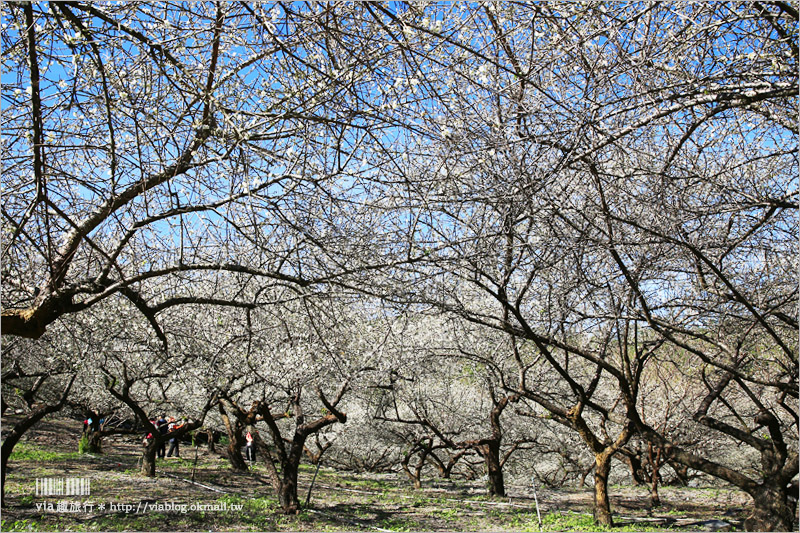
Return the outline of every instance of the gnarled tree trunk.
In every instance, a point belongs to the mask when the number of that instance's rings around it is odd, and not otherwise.
[[[589,427],[582,415],[583,405],[579,403],[568,412],[568,419],[594,454],[595,458],[594,467],[594,506],[593,513],[596,523],[604,526],[613,527],[613,522],[608,492],[608,480],[613,456],[629,441],[632,434],[632,426],[630,422],[623,427],[615,441],[611,442],[607,436],[601,441]]]
[[[401,466],[406,474],[412,482],[415,489],[421,489],[421,476],[425,463],[433,445],[432,439],[428,437],[425,437],[415,440],[411,448],[404,457],[401,462]],[[412,458],[416,453],[420,454],[419,460],[412,471],[410,467],[410,462]]]
[[[594,482],[594,507],[593,512],[595,521],[601,525],[612,527],[613,523],[608,491],[608,478],[610,471],[612,454],[605,451],[595,455]]]
[[[647,483],[646,478],[647,477],[643,467],[640,452],[623,448],[620,452],[624,455],[624,460],[628,466],[630,471],[632,485],[639,486]]]
[[[306,435],[296,432],[290,447],[289,453],[281,463],[281,474],[280,485],[278,493],[279,498],[279,502],[283,511],[288,514],[295,514],[299,511],[300,505],[298,497],[298,488],[297,483],[298,471],[304,445],[306,439]]]
[[[231,464],[231,468],[235,471],[245,472],[250,469],[241,453],[241,449],[244,444],[244,438],[242,433],[243,429],[243,423],[239,420],[232,420],[221,403],[219,407],[220,414],[226,429],[229,438],[229,442],[226,449],[228,458]]]
[[[430,453],[428,457],[429,461],[438,469],[441,479],[450,479],[454,468],[461,458],[473,451],[469,449],[465,449],[449,457],[447,464],[446,464],[434,453]]]
[[[761,487],[751,492],[754,502],[754,508],[752,514],[744,521],[744,526],[747,531],[795,531],[794,523],[797,519],[797,501],[796,494],[791,496],[790,492],[797,492],[795,488],[786,490],[782,490],[778,487],[762,484]]]
[[[753,498],[754,506],[753,512],[744,522],[745,529],[752,531],[793,531],[796,518],[798,486],[792,479],[798,474],[798,453],[791,452],[785,447],[780,434],[773,424],[770,441],[762,442],[713,420],[704,420],[736,435],[753,447],[760,448],[763,470],[771,473],[758,481],[750,478],[739,471],[708,460],[672,444],[657,432],[639,420],[636,428],[648,438],[665,448],[672,459],[694,469],[699,470],[726,481],[746,492]]]
[[[407,476],[412,482],[415,489],[421,489],[421,478],[420,480],[421,467],[417,468],[412,472],[410,466],[410,461],[413,456],[413,454],[410,450],[403,458],[401,461],[401,467]],[[422,464],[420,462],[418,466]]]
[[[658,485],[660,480],[659,470],[661,465],[662,449],[660,446],[654,453],[654,447],[651,442],[648,446],[648,457],[651,469],[651,483],[650,487],[651,491],[650,497],[651,503],[651,507],[655,508],[661,505],[658,489]]]
[[[299,511],[300,505],[297,492],[297,468],[290,467],[284,472],[278,493],[280,504],[283,512],[287,514],[295,514]]]
[[[480,447],[479,450],[484,459],[486,467],[489,496],[501,496],[502,497],[506,495],[505,491],[504,480],[500,456],[500,442],[493,440],[488,443]]]
[[[346,414],[335,409],[347,390],[348,382],[344,382],[333,403],[328,401],[321,389],[317,389],[318,396],[329,413],[315,420],[306,422],[300,401],[301,389],[290,399],[291,415],[287,412],[282,414],[274,414],[270,411],[268,403],[256,401],[247,412],[226,396],[220,397],[220,408],[226,427],[232,427],[231,421],[228,417],[223,405],[236,417],[238,423],[241,427],[254,426],[257,421],[264,421],[270,430],[277,460],[255,431],[254,442],[265,459],[271,483],[277,494],[282,511],[287,514],[296,514],[300,508],[297,481],[299,465],[304,451],[306,439],[329,425],[337,422],[345,423],[347,419]],[[287,449],[287,441],[283,436],[275,420],[293,415],[295,422],[294,434]],[[277,463],[282,468],[279,474],[277,470]]]

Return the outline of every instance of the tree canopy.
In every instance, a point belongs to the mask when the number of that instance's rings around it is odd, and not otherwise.
[[[344,422],[343,403],[377,401],[381,421],[417,425],[413,450],[476,449],[490,470],[501,471],[500,443],[527,446],[516,418],[540,413],[575,433],[595,459],[596,518],[611,524],[606,487],[611,458],[630,451],[637,438],[664,449],[666,457],[734,484],[754,497],[753,528],[791,527],[787,490],[798,470],[797,213],[798,11],[788,2],[289,3],[285,2],[10,2],[2,18],[2,324],[4,366],[61,345],[79,368],[91,344],[92,379],[111,395],[91,402],[122,401],[142,416],[147,399],[176,397],[201,418],[220,407],[230,424],[275,423],[269,405],[285,401],[302,414],[307,397],[327,409],[331,423]],[[691,444],[669,416],[656,423],[650,403],[668,400],[667,367],[695,393],[679,401],[680,416],[751,449],[764,468],[747,473]],[[452,407],[438,401],[435,383],[474,400],[488,427],[448,419]],[[422,364],[423,356],[442,358],[448,377]],[[126,361],[133,345],[156,364]],[[465,360],[483,379],[459,381]],[[59,357],[57,370],[69,379],[69,356]],[[183,379],[163,387],[178,370]],[[29,370],[10,378],[31,380]],[[502,475],[492,485],[502,494]],[[754,435],[765,427],[769,441]]]

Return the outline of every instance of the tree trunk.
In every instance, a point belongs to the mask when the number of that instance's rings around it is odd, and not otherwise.
[[[65,402],[76,376],[74,374],[65,388],[60,399],[57,403],[44,405],[31,412],[24,418],[15,424],[4,440],[0,449],[0,506],[5,506],[5,494],[4,490],[7,470],[8,461],[15,446],[24,434],[34,425],[47,415],[53,413],[57,412],[64,406]]]
[[[768,487],[765,482],[757,491],[750,493],[754,500],[754,509],[750,516],[744,521],[744,528],[748,531],[793,531],[797,502],[789,502],[789,494],[777,487]]]
[[[759,483],[746,476],[739,471],[699,457],[677,446],[672,445],[658,433],[638,420],[638,429],[649,438],[670,449],[671,459],[729,482],[750,494],[754,501],[754,510],[744,523],[745,529],[753,531],[792,531],[796,516],[797,500],[799,493],[797,485],[789,481],[798,474],[798,457],[796,453],[787,453],[779,428],[770,428],[773,446],[753,446],[761,448],[763,474],[766,478]],[[742,440],[749,438],[746,434]],[[770,471],[773,475],[765,475]]]
[[[660,497],[658,491],[658,478],[654,474],[654,478],[651,485],[650,498],[651,508],[661,507]]]
[[[401,462],[401,466],[403,470],[407,476],[412,482],[415,489],[421,489],[421,481],[419,475],[419,470],[416,471],[417,475],[415,477],[415,473],[411,471],[409,464],[410,464],[410,460],[413,455],[410,450],[407,455],[403,458]]]
[[[308,457],[310,462],[315,466],[321,462],[321,459],[324,453],[332,446],[332,442],[327,442],[324,444],[320,443],[319,436],[318,432],[315,436],[315,444],[317,448],[317,452],[312,452],[308,446],[304,446],[304,451]]]
[[[248,471],[248,466],[241,453],[241,449],[242,443],[240,439],[233,436],[231,436],[227,449],[227,454],[233,470],[238,471]]]
[[[581,477],[579,485],[581,489],[586,485],[586,479],[591,472],[595,469],[595,465],[593,464],[586,469],[581,472]],[[561,486],[566,479],[568,472],[565,471],[565,475],[560,484]]]
[[[489,496],[505,496],[504,480],[500,457],[500,448],[498,443],[493,442],[482,447],[487,471]]]
[[[99,431],[90,431],[88,435],[88,444],[87,453],[94,453],[98,454],[102,453],[102,433]]]
[[[207,451],[210,453],[215,453],[215,448],[214,435],[213,431],[210,427],[206,432],[208,441],[207,442]]]
[[[14,447],[24,432],[25,431],[17,432],[15,435],[16,426],[2,443],[2,448],[0,452],[1,456],[0,461],[0,474],[1,482],[0,489],[2,497],[2,506],[5,507],[5,494],[4,490],[7,470],[8,461]]]
[[[424,438],[416,441],[403,459],[401,465],[406,474],[412,481],[415,489],[421,489],[421,474],[430,453],[432,445],[432,439]],[[409,466],[411,460],[415,455],[419,451],[419,459],[412,472]]]
[[[141,467],[141,474],[148,477],[155,477],[156,454],[159,444],[156,438],[149,439],[149,444],[143,446],[142,462]]]
[[[653,444],[649,444],[648,453],[649,460],[651,467],[651,492],[650,496],[651,502],[651,507],[655,508],[661,505],[658,489],[658,484],[660,479],[659,472],[661,464],[662,448],[659,446],[654,455]]]
[[[334,402],[328,402],[321,390],[317,390],[320,399],[329,413],[311,422],[306,423],[300,399],[300,389],[292,399],[291,404],[296,424],[294,434],[288,452],[285,441],[275,420],[279,417],[270,412],[268,403],[256,401],[247,413],[227,398],[223,398],[220,404],[220,411],[227,428],[231,427],[230,420],[225,412],[224,405],[236,416],[240,424],[236,428],[254,426],[257,413],[269,427],[276,453],[280,461],[281,473],[277,472],[277,463],[268,448],[264,446],[257,432],[253,433],[254,445],[262,449],[271,481],[277,492],[282,511],[287,514],[296,514],[300,508],[297,483],[298,469],[304,450],[307,437],[316,433],[328,425],[338,422],[346,422],[346,414],[338,411],[335,407],[347,389],[347,382],[345,382]]]
[[[227,455],[233,470],[246,472],[249,468],[241,453],[241,449],[244,444],[244,438],[242,434],[243,424],[237,419],[231,419],[221,403],[219,406],[220,414],[229,437],[229,443],[227,447]]]
[[[625,453],[626,461],[629,467],[631,475],[632,485],[639,486],[646,483],[642,462],[638,454],[632,451]]]
[[[594,519],[598,524],[611,527],[613,523],[608,492],[608,477],[610,472],[611,460],[611,455],[605,453],[595,454],[595,473],[594,478],[595,482],[594,495]]]
[[[676,477],[676,481],[683,486],[687,486],[689,481],[689,467],[685,465],[672,461],[668,461],[669,466],[673,469]]]
[[[435,453],[431,452],[428,456],[428,461],[436,468],[439,473],[440,478],[445,479],[449,479],[451,474],[452,468],[452,461],[450,464],[450,468],[447,467],[443,462]]]
[[[278,492],[279,502],[284,513],[289,514],[295,514],[298,512],[300,505],[297,493],[297,488],[298,464],[292,461],[287,461],[282,466],[282,478]]]

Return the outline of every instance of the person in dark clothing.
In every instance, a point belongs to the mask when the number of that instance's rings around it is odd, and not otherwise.
[[[180,458],[179,451],[179,443],[177,438],[172,438],[168,441],[170,442],[170,447],[167,453],[167,457],[172,457],[173,453],[176,458]]]
[[[168,431],[168,423],[166,419],[165,415],[161,415],[161,417],[157,421],[156,425],[160,435],[165,435]],[[165,458],[166,452],[166,442],[162,442],[159,446],[157,450],[157,457],[161,458]]]

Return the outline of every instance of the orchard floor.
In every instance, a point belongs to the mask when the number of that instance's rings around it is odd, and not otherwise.
[[[508,488],[509,498],[491,499],[485,496],[481,483],[426,479],[422,490],[414,490],[403,476],[396,474],[356,474],[321,468],[317,477],[309,507],[289,517],[277,511],[277,502],[266,482],[266,471],[262,463],[242,475],[230,471],[226,458],[199,449],[195,467],[195,448],[182,446],[182,459],[158,460],[156,479],[138,475],[139,446],[137,437],[116,437],[105,440],[105,453],[97,456],[76,454],[80,423],[73,420],[45,420],[31,430],[16,447],[9,463],[6,484],[6,505],[2,513],[2,531],[410,531],[540,531],[532,489],[513,485]],[[679,531],[708,530],[716,526],[711,520],[725,521],[735,530],[747,513],[750,497],[739,491],[717,488],[661,488],[662,507],[650,511],[647,488],[611,487],[612,503],[617,531]],[[591,521],[591,490],[541,489],[537,492],[544,531],[598,531]],[[36,496],[36,478],[90,478],[91,496]],[[304,500],[315,469],[303,465],[300,475],[300,496]],[[68,509],[58,508],[58,502],[66,502]],[[194,469],[194,480],[204,486],[189,483]]]

